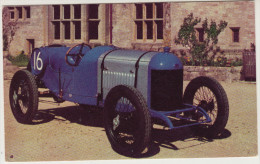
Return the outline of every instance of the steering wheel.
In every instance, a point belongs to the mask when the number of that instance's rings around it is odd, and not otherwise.
[[[84,47],[89,47],[87,48],[91,49],[91,46],[87,44],[83,43],[82,44],[78,44],[72,47],[66,52],[65,59],[66,63],[71,66],[77,66],[81,60],[84,55],[84,53],[82,53]],[[77,47],[80,47],[78,51]]]

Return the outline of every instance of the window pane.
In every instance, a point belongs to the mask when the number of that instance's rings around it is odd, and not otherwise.
[[[70,5],[64,5],[64,19],[70,19]]]
[[[156,6],[156,18],[163,18],[163,4],[161,3],[157,3],[155,4]]]
[[[153,22],[152,21],[148,21],[146,22],[147,30],[147,39],[153,39]]]
[[[236,29],[232,29],[233,33],[233,42],[239,42],[239,28],[234,28]]]
[[[203,28],[199,28],[197,29],[198,33],[198,36],[199,42],[203,42],[204,40],[204,32]]]
[[[53,6],[54,12],[54,19],[60,19],[60,6],[59,5],[55,5]]]
[[[144,5],[146,5],[146,18],[153,18],[153,4],[149,3]]]
[[[54,28],[54,39],[60,39],[60,22],[53,22]]]
[[[99,21],[89,21],[89,39],[98,39],[98,29]]]
[[[25,7],[26,17],[26,18],[30,18],[31,16],[30,11],[30,7]]]
[[[18,13],[18,18],[21,19],[22,17],[22,7],[17,7]]]
[[[70,22],[63,22],[64,26],[64,33],[65,39],[70,39],[70,34],[71,30],[70,26]]]
[[[34,49],[35,45],[34,47],[35,43],[34,39],[27,39],[28,47],[28,53],[31,54],[33,49]]]
[[[143,22],[141,21],[136,21],[135,24],[136,22],[136,27],[137,37],[136,35],[137,39],[143,39]]]
[[[199,42],[203,42],[204,40],[204,31],[202,30],[200,31],[199,32]]]
[[[94,4],[90,5],[89,6],[89,19],[98,19],[98,6],[100,5]]]
[[[74,19],[81,19],[81,5],[74,5]]]
[[[143,17],[143,11],[142,4],[136,4],[136,19],[142,19]]]
[[[158,21],[156,22],[157,26],[157,39],[163,39],[163,21]]]
[[[14,19],[14,11],[11,11],[10,14],[10,19]]]
[[[75,29],[75,39],[81,39],[81,22],[80,21],[76,21],[75,23],[74,21]]]

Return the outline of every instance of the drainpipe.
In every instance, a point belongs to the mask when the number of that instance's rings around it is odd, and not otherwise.
[[[110,12],[110,26],[109,24],[110,32],[109,30],[110,34],[110,43],[112,46],[112,41],[113,35],[112,37],[113,33],[112,35],[113,24],[113,20],[111,19],[113,19],[113,15],[111,14],[113,14],[112,9],[112,4],[109,5],[110,9],[109,8]]]

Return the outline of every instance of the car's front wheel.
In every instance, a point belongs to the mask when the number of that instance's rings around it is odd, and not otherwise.
[[[198,134],[198,133],[208,137],[215,137],[219,136],[223,132],[228,120],[229,112],[229,106],[228,99],[226,93],[223,88],[215,79],[208,77],[201,76],[194,79],[190,82],[186,88],[184,95],[184,101],[185,103],[194,105],[203,108],[211,119],[211,122],[199,125],[199,126],[192,127],[193,131]],[[194,120],[200,121],[204,119],[205,121],[205,118],[197,112],[195,111],[196,112],[188,113]]]
[[[107,136],[110,142],[113,149],[120,154],[128,156],[140,155],[143,151],[148,145],[150,140],[151,130],[152,127],[150,114],[145,100],[141,93],[133,87],[124,85],[120,85],[115,87],[109,92],[105,101],[104,116],[104,124]]]

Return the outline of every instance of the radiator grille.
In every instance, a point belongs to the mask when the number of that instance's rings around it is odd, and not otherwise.
[[[105,98],[106,96],[110,90],[114,87],[118,85],[124,84],[125,85],[134,86],[135,74],[131,73],[116,72],[112,71],[104,71],[103,74],[103,84],[104,94]]]
[[[181,108],[183,104],[182,98],[183,88],[183,70],[152,70],[151,73],[151,105],[152,109],[162,111],[175,110],[173,109]]]

